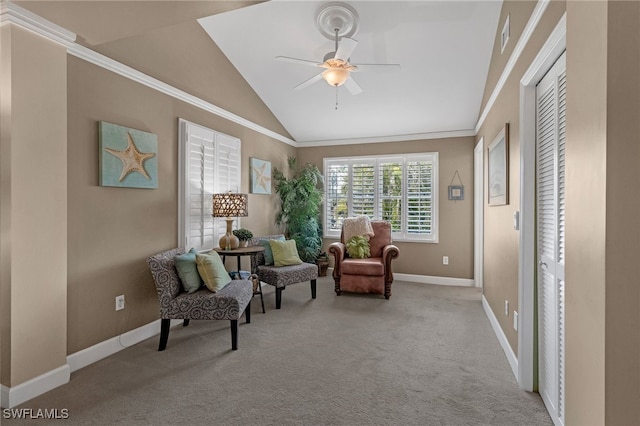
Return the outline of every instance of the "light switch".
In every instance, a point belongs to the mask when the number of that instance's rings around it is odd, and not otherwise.
[[[513,224],[514,230],[519,230],[519,211],[515,211],[513,214]]]

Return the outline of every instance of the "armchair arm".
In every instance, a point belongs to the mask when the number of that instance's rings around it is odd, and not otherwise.
[[[334,256],[334,264],[333,275],[334,279],[338,279],[341,273],[340,269],[341,263],[345,256],[345,252],[346,252],[344,243],[338,242],[333,242],[329,247],[329,253]]]
[[[399,256],[399,250],[397,246],[391,244],[385,246],[383,250],[382,257],[385,269],[385,281],[389,286],[393,281],[393,274],[391,265],[391,261]]]

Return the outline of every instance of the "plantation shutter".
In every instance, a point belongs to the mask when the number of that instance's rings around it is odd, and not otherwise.
[[[188,250],[193,247],[197,250],[216,247],[219,239],[226,231],[226,222],[222,219],[212,217],[212,195],[217,192],[238,191],[240,187],[240,140],[214,131],[192,123],[181,120],[181,152],[183,153],[181,163],[181,177],[183,182],[180,186],[180,228],[181,244]]]
[[[433,227],[433,162],[427,159],[414,160],[407,163],[407,182],[406,186],[407,208],[407,225],[406,229],[408,234],[431,234]]]
[[[381,219],[391,222],[392,232],[396,233],[402,231],[403,199],[403,178],[404,170],[402,158],[385,158],[378,161],[379,176],[378,181],[380,202],[377,217]]]
[[[340,233],[343,221],[348,215],[349,183],[349,165],[348,161],[326,161],[325,166],[325,230]]]
[[[357,161],[352,163],[352,170],[351,193],[352,200],[350,216],[365,215],[373,219],[375,213],[375,189],[376,184],[375,179],[375,162]]]

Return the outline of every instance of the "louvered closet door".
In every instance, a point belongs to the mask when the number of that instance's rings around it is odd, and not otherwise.
[[[537,87],[537,138],[536,142],[537,164],[537,226],[538,268],[537,281],[538,303],[538,344],[539,392],[555,424],[564,424],[564,317],[565,295],[564,287],[565,253],[565,157],[564,153],[565,141],[566,60],[563,54]]]

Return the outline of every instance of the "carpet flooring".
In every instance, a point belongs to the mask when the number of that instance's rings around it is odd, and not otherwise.
[[[17,408],[68,410],[69,419],[56,421],[47,420],[45,424],[83,425],[174,425],[178,424],[251,425],[552,425],[551,421],[538,394],[520,390],[481,306],[481,292],[474,288],[437,286],[397,281],[392,286],[393,295],[389,301],[380,296],[348,294],[334,296],[332,278],[318,279],[318,298],[312,301],[308,282],[289,286],[283,293],[282,310],[275,310],[274,289],[265,285],[266,314],[261,313],[259,299],[252,299],[252,324],[241,323],[239,330],[239,350],[231,351],[229,321],[192,321],[189,327],[172,327],[166,351],[157,352],[158,336],[147,340],[73,373],[69,383],[24,404]],[[42,420],[3,420],[3,424],[44,424]]]

